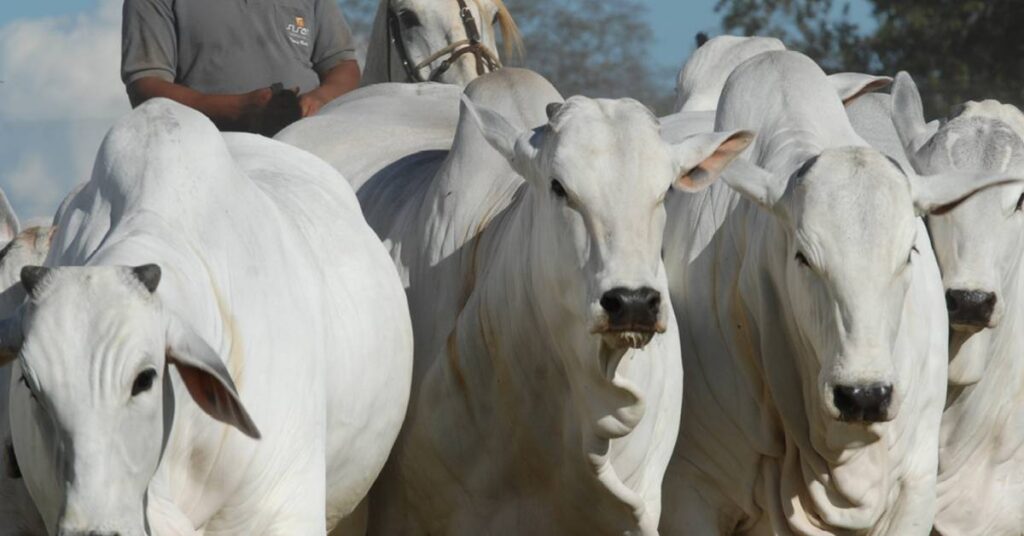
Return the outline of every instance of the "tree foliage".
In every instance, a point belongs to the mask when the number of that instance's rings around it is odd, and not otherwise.
[[[837,6],[833,0],[719,0],[715,9],[723,15],[722,27],[726,32],[750,35],[772,35],[780,38],[792,48],[803,51],[816,60],[828,71],[857,71],[892,74],[900,70],[908,70],[920,86],[929,116],[946,115],[950,107],[967,100],[994,98],[1019,105],[1024,103],[1021,79],[1024,74],[1024,41],[1014,35],[1024,17],[1024,3],[1017,0],[869,0],[876,23],[871,29],[862,28],[850,19],[850,1]]]

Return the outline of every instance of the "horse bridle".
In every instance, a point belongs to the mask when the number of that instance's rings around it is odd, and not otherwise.
[[[477,74],[481,75],[499,69],[502,65],[497,55],[482,43],[479,28],[475,18],[464,0],[456,0],[459,6],[461,20],[468,38],[457,41],[431,54],[423,60],[414,64],[402,38],[402,30],[400,18],[389,1],[387,11],[387,23],[388,39],[398,56],[410,82],[436,81],[463,55],[470,54],[474,55]],[[421,70],[447,55],[447,57],[438,67],[432,70],[426,79],[421,75]],[[388,56],[388,78],[391,82],[391,55],[389,51]]]

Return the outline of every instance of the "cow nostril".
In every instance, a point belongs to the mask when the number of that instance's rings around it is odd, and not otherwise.
[[[600,305],[609,313],[614,314],[622,310],[623,302],[620,296],[613,291],[609,291],[604,294],[600,300]]]
[[[958,308],[957,298],[956,291],[952,290],[947,290],[945,294],[946,304],[947,308],[947,312],[952,313],[956,312]]]
[[[841,419],[845,421],[854,421],[877,422],[883,419],[891,403],[892,395],[892,386],[887,384],[873,384],[865,386],[836,386],[833,391],[835,408],[839,410]]]
[[[658,313],[661,301],[661,293],[649,287],[633,288],[617,287],[604,293],[600,300],[600,304],[608,315],[609,327],[614,331],[653,331],[657,329]]]
[[[989,324],[997,301],[997,295],[991,291],[951,289],[946,292],[947,309],[951,323],[955,325],[985,327]]]

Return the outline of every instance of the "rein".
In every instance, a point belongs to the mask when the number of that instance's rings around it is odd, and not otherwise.
[[[470,54],[474,55],[477,74],[480,75],[500,69],[502,65],[497,55],[481,42],[481,37],[478,25],[465,0],[455,0],[459,3],[460,16],[467,38],[453,43],[431,54],[424,60],[414,64],[409,54],[402,36],[401,21],[389,2],[387,10],[387,24],[388,40],[398,56],[406,73],[409,82],[437,81],[462,55]],[[447,56],[439,66],[431,71],[428,77],[424,78],[421,71],[436,61]],[[389,51],[388,56],[388,81],[391,82],[391,55]]]

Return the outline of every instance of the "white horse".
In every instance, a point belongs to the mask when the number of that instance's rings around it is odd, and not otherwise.
[[[522,44],[517,26],[502,0],[382,0],[378,8],[369,43],[362,81],[363,85],[387,82],[416,82],[433,81],[464,86],[477,77],[502,67],[497,50],[494,26],[500,27],[506,55],[521,54]]]

